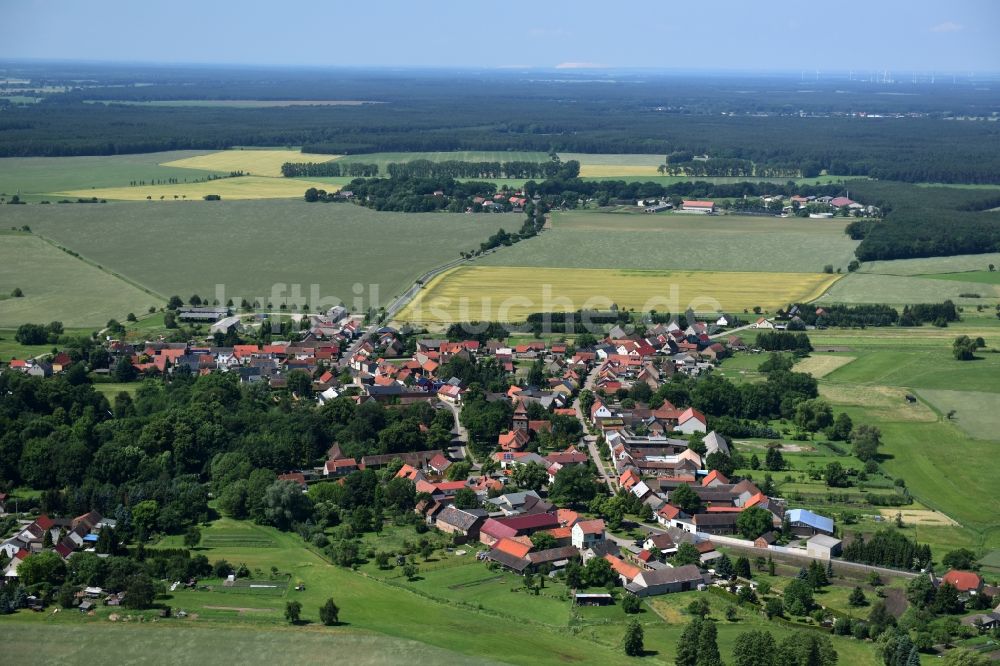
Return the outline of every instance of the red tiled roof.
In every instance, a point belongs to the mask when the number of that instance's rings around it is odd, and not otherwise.
[[[531,549],[531,546],[513,540],[509,538],[501,538],[498,543],[494,546],[496,549],[518,558],[522,558],[526,556]]]
[[[979,590],[983,584],[983,580],[977,573],[966,571],[953,570],[948,571],[942,578],[942,581],[953,586],[958,590],[964,592]]]
[[[621,559],[612,555],[608,554],[603,557],[611,564],[613,570],[618,574],[630,581],[640,574],[641,570],[637,567],[628,563]]]

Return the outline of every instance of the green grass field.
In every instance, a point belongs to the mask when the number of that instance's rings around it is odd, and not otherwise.
[[[0,243],[0,293],[9,294],[15,288],[21,288],[25,297],[3,299],[0,303],[0,326],[15,327],[22,323],[46,323],[57,320],[70,327],[102,327],[111,318],[124,319],[126,314],[144,312],[152,305],[163,305],[159,299],[100,269],[62,251],[36,236],[7,234]],[[30,213],[49,210],[44,206],[7,207]]]
[[[972,271],[956,273],[948,273],[924,275],[919,277],[932,279],[958,281],[968,284],[974,283],[978,284],[995,285],[1000,285],[1000,272],[983,270],[985,271]]]
[[[960,281],[960,273],[949,279],[929,279],[917,277],[863,273],[851,273],[837,283],[820,301],[827,303],[880,303],[899,304],[940,302],[949,299],[957,304],[969,306],[995,304],[1000,301],[1000,283],[991,284],[973,281]],[[978,294],[980,298],[963,297],[962,294]]]
[[[35,614],[24,611],[0,619],[5,638],[5,655],[14,660],[39,660],[56,663],[90,663],[94,653],[115,650],[116,660],[126,663],[153,661],[187,664],[239,661],[250,663],[318,662],[333,654],[350,654],[352,663],[395,664],[404,656],[409,663],[485,663],[484,658],[512,664],[635,663],[621,652],[620,643],[628,619],[619,606],[573,609],[560,582],[549,582],[538,597],[524,593],[520,576],[490,570],[472,557],[436,552],[437,564],[418,563],[421,578],[409,584],[394,570],[379,573],[366,564],[359,573],[330,565],[294,535],[223,518],[202,531],[205,538],[231,544],[198,550],[213,561],[222,558],[268,572],[273,564],[282,572],[274,579],[266,572],[261,581],[271,585],[290,574],[292,582],[305,584],[304,592],[288,588],[283,597],[272,593],[235,593],[216,589],[176,590],[161,601],[191,614],[186,618],[152,621],[155,612],[131,612],[101,607],[90,617],[72,612]],[[781,639],[794,629],[769,621],[747,609],[738,609],[735,622],[723,618],[731,602],[713,594],[695,592],[663,596],[646,602],[638,620],[645,626],[647,662],[672,663],[677,641],[690,617],[684,609],[697,594],[709,600],[712,617],[719,621],[719,647],[725,659],[730,657],[737,634],[752,629],[768,629]],[[870,644],[834,637],[834,643],[842,661],[860,665],[876,664]],[[341,626],[326,628],[318,623],[318,606],[329,596],[340,606]],[[285,601],[294,598],[303,604],[303,624],[290,628],[282,616]],[[267,549],[231,543],[254,534],[277,544]],[[131,622],[109,622],[111,611],[131,618]],[[412,541],[416,536],[411,528],[406,528]]]
[[[42,157],[0,158],[0,192],[9,196],[17,193],[42,195],[60,191],[129,186],[130,182],[142,180],[148,182],[176,178],[182,182],[202,179],[212,174],[221,175],[223,172],[159,166],[165,162],[205,155],[211,151],[172,151],[131,155],[73,157]],[[54,202],[60,197],[46,196]]]
[[[479,261],[487,265],[584,268],[619,268],[625,265],[633,269],[686,269],[711,271],[820,272],[826,264],[846,269],[857,243],[843,234],[843,222],[740,216],[706,216],[671,214],[614,213],[574,211],[553,214],[550,228],[535,239]]]
[[[951,421],[970,436],[977,439],[1000,441],[1000,432],[997,428],[997,416],[1000,412],[1000,392],[984,392],[965,390],[921,389],[918,394],[931,403],[938,412],[945,415],[954,412]]]
[[[301,293],[311,306],[342,301],[352,308],[356,297],[361,305],[387,302],[407,288],[422,272],[458,257],[460,251],[473,249],[501,226],[513,227],[521,220],[498,215],[471,215],[381,213],[349,204],[310,204],[300,201],[215,202],[110,204],[103,206],[5,206],[6,222],[11,226],[29,225],[32,229],[151,290],[166,295],[215,297],[216,285],[225,285],[226,297],[277,304],[290,295],[290,285],[300,285]],[[154,302],[147,296],[127,308],[129,290],[108,287],[94,289],[81,279],[67,285],[66,279],[50,280],[44,266],[34,262],[24,268],[37,271],[37,278],[30,279],[58,295],[79,289],[81,300],[100,301],[102,315],[96,323],[103,323],[111,316],[122,317],[129,309],[142,313]],[[72,318],[63,312],[83,309],[75,299],[68,304],[32,310],[28,321],[48,312],[44,321],[59,318],[68,324]],[[9,292],[24,270],[14,271],[0,279],[0,292]],[[21,324],[18,311],[1,318]],[[10,308],[11,299],[0,302],[0,314]],[[31,297],[31,283],[21,287]],[[57,257],[72,259],[52,248]],[[122,243],[109,243],[107,239],[122,239]]]
[[[989,253],[985,254],[961,255],[946,257],[936,257],[867,262],[862,265],[858,272],[891,275],[916,276],[926,276],[932,274],[948,274],[988,270],[989,263],[1000,267],[1000,253]]]

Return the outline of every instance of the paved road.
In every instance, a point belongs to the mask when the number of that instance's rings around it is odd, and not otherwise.
[[[583,441],[587,446],[590,457],[594,462],[597,468],[600,479],[603,483],[607,484],[612,491],[615,489],[615,480],[613,476],[609,476],[599,452],[596,443],[597,437],[589,434],[584,436]],[[574,403],[577,418],[581,424],[585,433],[589,431],[589,421],[582,411],[579,396]],[[600,369],[600,365],[598,363],[585,378],[583,389],[593,391],[594,384]]]
[[[461,453],[461,460],[471,460],[466,446],[469,441],[469,431],[461,424],[460,417],[461,410],[457,406],[441,400],[441,403],[452,412],[454,423],[454,430],[458,433],[458,437],[462,444],[459,448]],[[480,465],[477,463],[473,463],[474,468],[479,469]]]

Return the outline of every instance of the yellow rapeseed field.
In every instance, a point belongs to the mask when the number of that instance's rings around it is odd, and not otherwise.
[[[770,309],[815,298],[837,280],[839,276],[817,273],[730,272],[501,267],[466,265],[450,270],[431,281],[399,315],[401,320],[431,324],[461,321],[523,321],[528,313],[551,311],[574,311],[580,309],[607,309],[613,304],[624,309],[682,312],[689,307],[701,313],[720,310],[740,312],[758,305]]]
[[[205,195],[217,194],[224,200],[290,198],[301,197],[310,186],[330,192],[338,190],[339,186],[325,183],[313,182],[298,179],[254,176],[230,177],[205,182],[100,188],[75,190],[56,193],[56,196],[91,198],[134,201],[150,199],[155,200],[201,200]]]
[[[326,155],[304,154],[297,150],[224,150],[203,155],[163,163],[162,166],[226,172],[241,171],[248,175],[263,176],[281,176],[281,166],[287,162],[304,162],[321,163],[338,159],[338,155]]]

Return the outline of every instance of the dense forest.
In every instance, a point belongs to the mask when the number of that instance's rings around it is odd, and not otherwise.
[[[1000,210],[1000,196],[987,190],[929,187],[916,187],[904,184],[869,181],[855,181],[850,184],[851,196],[880,207],[886,219],[876,223],[856,222],[849,225],[847,231],[854,238],[863,240],[855,252],[861,261],[1000,252]]]
[[[179,149],[218,149],[238,145],[301,145],[306,152],[356,154],[389,151],[509,150],[709,156],[713,161],[673,165],[693,175],[725,172],[750,176],[832,173],[905,181],[1000,183],[1000,127],[995,123],[960,118],[990,116],[1000,105],[997,91],[967,84],[906,84],[906,95],[886,95],[884,86],[852,80],[811,83],[809,95],[800,94],[792,77],[741,78],[619,74],[597,85],[581,75],[560,73],[558,78],[510,72],[323,72],[231,70],[216,71],[187,68],[66,67],[21,66],[10,71],[55,86],[68,85],[69,91],[42,95],[39,104],[0,106],[0,156],[114,154]],[[353,100],[370,103],[331,106],[315,105],[261,108],[232,108],[197,105],[159,106],[144,104],[167,100]],[[743,93],[751,83],[756,93]]]

